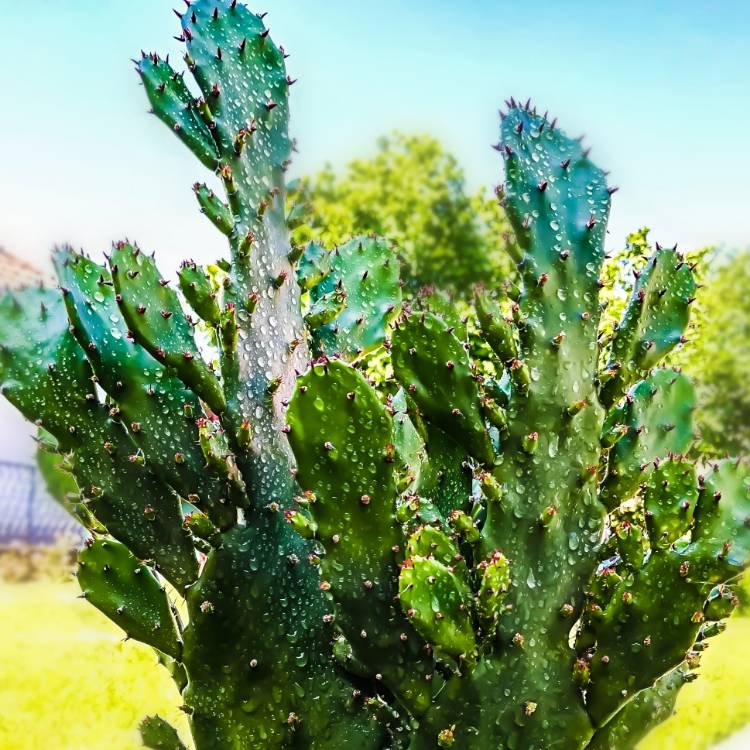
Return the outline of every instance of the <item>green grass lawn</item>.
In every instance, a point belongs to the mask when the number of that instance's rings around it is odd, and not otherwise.
[[[78,592],[75,584],[32,583],[28,584],[0,584],[0,748],[4,750],[138,750],[137,724],[145,714],[157,712],[183,728],[185,717],[177,708],[179,697],[166,672],[158,665],[150,649],[134,642],[122,643],[120,631],[85,601],[74,598]],[[659,728],[641,746],[641,750],[702,750],[750,721],[750,618],[733,618],[724,636],[714,642],[705,655],[701,678],[684,689],[678,703],[678,714]]]

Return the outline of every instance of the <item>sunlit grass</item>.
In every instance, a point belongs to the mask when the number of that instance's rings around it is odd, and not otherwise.
[[[135,642],[122,643],[120,631],[87,603],[75,598],[77,590],[74,584],[33,583],[29,584],[0,584],[0,746],[4,750],[136,750],[141,747],[136,726],[144,715],[157,712],[184,730],[186,718],[178,708],[179,696],[165,670],[158,665],[151,650]],[[704,750],[750,721],[750,618],[733,618],[725,634],[711,645],[704,658],[701,678],[684,689],[678,702],[678,713],[642,743],[639,750]]]
[[[0,584],[0,746],[4,750],[135,750],[141,747],[136,726],[145,715],[157,712],[174,723],[184,726],[185,716],[178,708],[179,696],[166,670],[159,666],[151,649],[134,642],[122,643],[122,633],[90,605],[76,597],[78,591],[74,584],[31,583],[27,584]]]

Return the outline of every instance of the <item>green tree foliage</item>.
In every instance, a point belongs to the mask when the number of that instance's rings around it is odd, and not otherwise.
[[[512,249],[511,229],[497,199],[484,188],[472,194],[468,191],[463,170],[453,156],[446,152],[438,139],[425,135],[411,135],[395,132],[378,140],[376,153],[373,157],[351,161],[340,176],[329,166],[318,174],[301,180],[300,191],[307,206],[303,224],[295,230],[294,241],[299,244],[315,239],[332,248],[357,234],[374,234],[386,236],[396,245],[405,262],[405,277],[417,285],[436,284],[444,288],[466,289],[476,281],[493,282],[505,277],[512,266],[508,251]]]
[[[747,378],[750,371],[750,309],[747,302],[750,297],[750,251],[744,250],[724,262],[716,261],[705,275],[704,283],[697,296],[698,313],[691,343],[679,356],[679,362],[696,382],[700,404],[696,414],[703,450],[715,454],[750,451],[750,389]]]

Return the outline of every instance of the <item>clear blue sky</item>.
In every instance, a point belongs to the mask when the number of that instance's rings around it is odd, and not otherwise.
[[[497,107],[507,95],[531,96],[572,134],[585,132],[594,155],[621,188],[614,201],[610,245],[618,244],[628,230],[647,223],[659,241],[688,247],[706,243],[740,246],[750,245],[750,148],[746,145],[750,111],[750,78],[747,57],[750,3],[745,0],[598,2],[449,2],[421,0],[356,3],[339,0],[267,0],[272,36],[292,53],[289,72],[300,80],[293,90],[292,119],[300,150],[293,169],[298,173],[316,169],[329,160],[335,165],[372,150],[375,137],[393,128],[438,135],[463,163],[472,185],[493,184],[500,180],[500,160],[488,145],[497,139]],[[224,251],[221,238],[197,212],[190,185],[205,176],[203,168],[161,124],[146,114],[146,102],[129,59],[141,49],[178,53],[177,23],[166,0],[0,0],[2,112],[0,119],[0,245],[39,262],[54,242],[66,240],[96,253],[125,234],[158,253],[167,268],[188,255],[205,261]]]

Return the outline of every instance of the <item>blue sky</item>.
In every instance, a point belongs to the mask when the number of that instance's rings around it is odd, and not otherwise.
[[[305,172],[371,152],[376,137],[392,128],[429,132],[441,138],[465,166],[471,185],[494,184],[500,180],[500,159],[488,146],[497,139],[497,108],[506,96],[532,97],[572,134],[586,133],[594,158],[612,172],[611,181],[621,188],[614,201],[609,244],[615,247],[629,230],[643,224],[653,227],[655,240],[689,247],[712,242],[732,247],[750,245],[750,152],[745,131],[750,120],[750,84],[746,57],[750,2],[559,2],[400,2],[354,3],[341,0],[270,0],[257,10],[266,10],[273,37],[290,51],[289,72],[300,80],[293,90],[292,127],[301,149],[292,171]],[[178,53],[172,3],[160,0],[0,0],[3,114],[0,120],[0,244],[41,264],[53,242],[66,240],[96,253],[126,234],[159,254],[166,269],[185,256],[207,261],[224,250],[221,236],[198,214],[190,186],[207,175],[197,161],[151,116],[129,59],[141,49]]]

